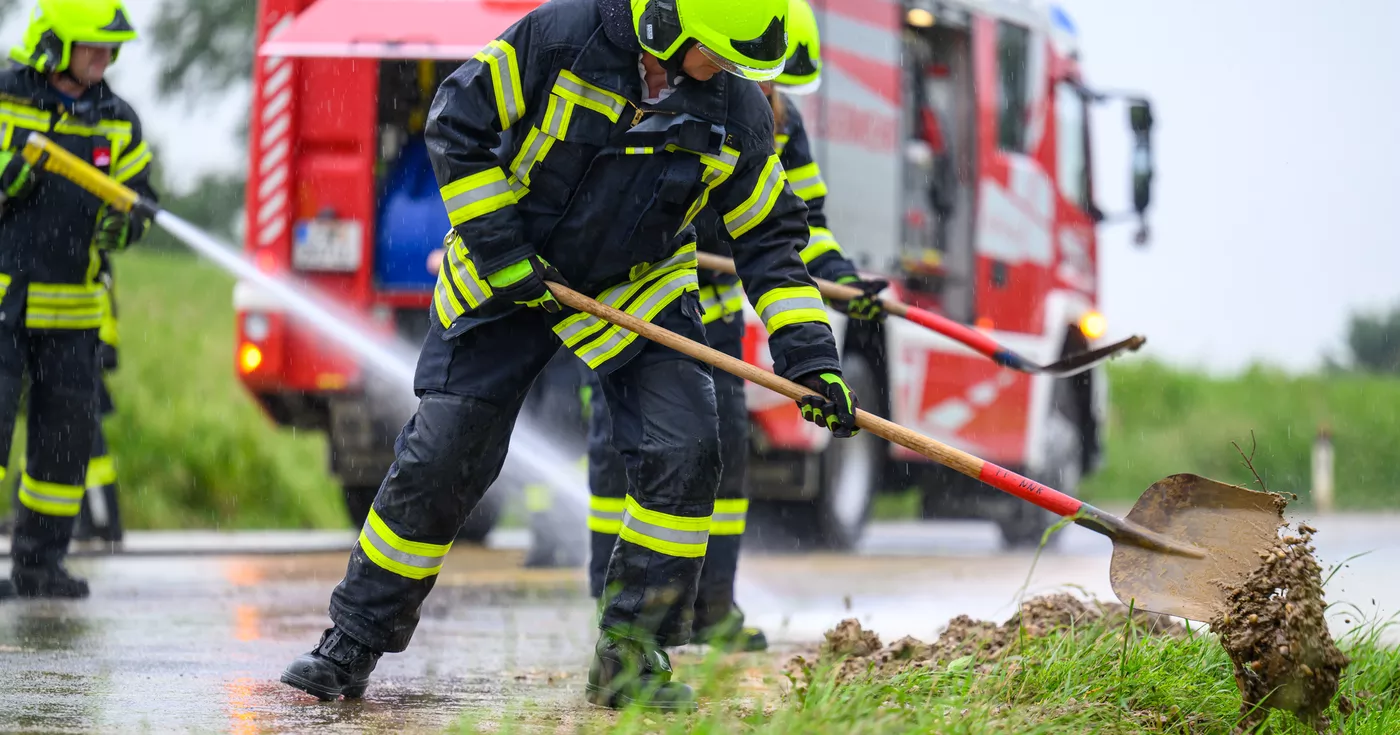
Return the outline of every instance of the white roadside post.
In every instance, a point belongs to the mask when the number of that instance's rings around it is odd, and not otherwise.
[[[1323,424],[1319,429],[1313,444],[1312,453],[1312,495],[1317,511],[1321,513],[1331,513],[1334,505],[1334,451],[1329,428]]]

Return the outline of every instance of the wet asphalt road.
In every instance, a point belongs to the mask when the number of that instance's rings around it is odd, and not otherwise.
[[[581,570],[521,570],[523,532],[502,530],[481,547],[454,548],[408,652],[383,658],[364,702],[322,704],[277,683],[282,666],[314,643],[327,622],[325,611],[330,591],[341,578],[352,533],[247,534],[132,534],[127,555],[75,557],[69,565],[92,581],[93,598],[79,602],[0,603],[0,730],[44,732],[438,732],[472,716],[490,720],[503,711],[527,715],[547,732],[562,728],[580,708],[582,680],[596,632]],[[888,640],[907,634],[931,638],[951,616],[962,613],[1001,621],[1010,615],[1023,584],[1030,595],[1069,585],[1108,598],[1108,542],[1084,530],[1069,528],[1056,549],[1042,556],[1030,577],[1032,554],[1000,552],[992,526],[970,522],[876,524],[857,555],[748,556],[741,565],[740,599],[752,621],[767,628],[780,654],[810,643],[843,617],[857,617]],[[1400,612],[1400,591],[1391,579],[1400,561],[1400,514],[1317,519],[1319,554],[1325,567],[1362,552],[1329,586],[1329,601],[1354,603],[1374,618]],[[1338,633],[1346,628],[1341,608],[1333,621]],[[251,551],[296,551],[301,553],[255,554]],[[205,553],[172,555],[174,548]]]

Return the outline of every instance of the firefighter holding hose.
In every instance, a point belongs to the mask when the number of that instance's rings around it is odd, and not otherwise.
[[[686,644],[720,476],[718,418],[710,367],[585,313],[564,313],[544,281],[561,281],[605,303],[692,339],[703,340],[696,271],[694,218],[708,205],[720,213],[751,303],[766,324],[777,372],[815,391],[801,400],[804,416],[842,437],[855,434],[856,399],[841,377],[838,353],[819,292],[798,253],[808,242],[807,206],[792,190],[775,149],[771,110],[756,83],[783,72],[789,0],[554,0],[533,10],[450,76],[434,99],[426,134],[446,207],[456,232],[435,290],[431,330],[420,353],[415,382],[420,404],[398,438],[397,452],[329,607],[333,623],[313,649],[288,665],[281,681],[324,699],[361,696],[382,653],[405,650],[459,525],[500,471],[512,426],[532,381],[563,345],[599,374],[613,420],[613,443],[626,462],[629,489],[606,581],[620,591],[606,602],[586,687],[588,701],[614,709],[631,704],[670,710],[694,710],[694,692],[672,678],[665,647]]]
[[[97,411],[98,337],[103,315],[103,287],[96,280],[101,251],[120,251],[143,235],[147,222],[104,204],[63,177],[42,174],[42,165],[31,166],[19,153],[31,132],[38,132],[154,202],[155,194],[147,180],[152,157],[135,110],[106,84],[102,77],[124,44],[138,37],[120,0],[38,0],[21,45],[10,53],[17,67],[0,73],[0,277],[0,458],[8,457],[24,374],[32,375],[26,464],[19,485],[12,553],[11,586],[2,591],[27,597],[87,597],[88,584],[66,572],[63,561],[82,502]]]
[[[813,155],[800,113],[786,94],[810,94],[820,84],[820,44],[816,17],[806,0],[792,0],[788,24],[788,50],[783,72],[772,81],[759,83],[771,103],[775,125],[775,146],[792,189],[808,206],[809,237],[799,254],[813,276],[858,287],[866,294],[841,306],[850,317],[873,320],[881,315],[877,294],[888,285],[885,281],[863,281],[827,226],[823,205],[828,191]],[[742,535],[746,527],[748,505],[745,476],[749,447],[749,419],[742,379],[723,371],[715,371],[714,380],[720,424],[721,477],[695,607],[693,641],[735,650],[758,651],[767,649],[766,637],[759,629],[744,626],[744,616],[735,602],[734,586]],[[588,522],[590,541],[589,581],[591,595],[601,599],[616,592],[604,588],[608,564],[619,532],[627,491],[626,469],[619,454],[612,447],[612,427],[605,400],[594,400],[589,445],[590,504]],[[742,312],[744,295],[738,276],[699,271],[701,317],[710,346],[742,360],[745,324]],[[709,209],[696,218],[700,249],[730,256],[730,241],[719,214]]]

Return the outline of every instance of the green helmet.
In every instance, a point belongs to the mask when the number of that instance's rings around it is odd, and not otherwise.
[[[115,62],[120,44],[137,39],[137,32],[130,22],[121,0],[38,0],[30,18],[23,45],[12,49],[10,56],[14,61],[42,72],[62,72],[68,68],[73,44],[81,44],[112,47]]]
[[[788,25],[789,37],[789,46],[782,73],[774,79],[775,83],[784,87],[787,92],[800,95],[814,92],[820,85],[821,61],[819,31],[815,14],[807,0],[791,0]]]
[[[663,61],[670,60],[693,40],[713,62],[726,71],[754,81],[770,81],[782,72],[787,43],[788,0],[631,0],[634,29],[643,48]],[[672,65],[678,67],[680,59],[676,58]]]

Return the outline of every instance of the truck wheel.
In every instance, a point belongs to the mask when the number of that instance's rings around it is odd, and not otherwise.
[[[371,506],[379,488],[379,485],[343,485],[343,492],[346,508],[352,527],[358,529],[364,526]]]
[[[1045,470],[1031,474],[1033,479],[1071,496],[1077,496],[1082,475],[1083,441],[1072,383],[1069,378],[1056,381],[1054,400],[1048,419],[1046,461]],[[1039,546],[1046,530],[1059,521],[1059,516],[1026,502],[1015,501],[1017,507],[997,522],[1006,547],[1012,549],[1033,549]],[[1047,546],[1053,546],[1059,534],[1052,536]]]
[[[862,537],[876,492],[880,489],[885,448],[882,439],[863,430],[858,436],[847,439],[833,439],[821,457],[820,488],[816,498],[806,502],[781,502],[763,503],[760,512],[763,523],[777,525],[782,535],[790,539],[799,550],[824,550],[845,551],[853,549]],[[872,403],[878,394],[878,386],[873,369],[865,357],[849,353],[843,361],[843,376],[858,399],[865,397],[866,406],[879,411]]]

